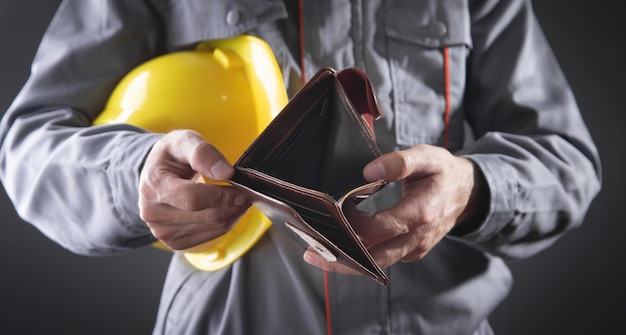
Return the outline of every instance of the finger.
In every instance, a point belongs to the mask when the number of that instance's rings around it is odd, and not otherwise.
[[[408,262],[422,259],[428,252],[431,248],[429,243],[425,243],[427,239],[422,236],[403,234],[374,246],[369,249],[370,253],[380,267],[385,268],[391,266],[399,261]]]
[[[406,234],[380,244],[370,249],[369,251],[377,265],[384,269],[400,261],[405,262],[410,262],[422,259],[428,253],[431,248],[425,247],[413,249],[409,250],[406,246],[409,245],[410,237]],[[307,249],[302,258],[309,264],[326,271],[348,274],[360,275],[363,274],[338,262],[331,262],[327,261],[315,251],[311,249]]]
[[[166,204],[153,204],[145,205],[140,202],[140,216],[142,220],[150,224],[167,225],[177,225],[177,226],[198,224],[203,225],[208,223],[214,225],[218,225],[224,222],[229,222],[235,216],[243,214],[250,206],[228,207],[212,207],[197,211],[188,211],[179,209]]]
[[[162,243],[166,245],[169,249],[178,251],[187,250],[193,250],[193,248],[202,244],[220,237],[228,232],[228,230],[215,230],[202,232],[198,232],[183,234],[177,234],[176,236],[168,237],[162,237],[167,235],[167,231],[162,230],[158,233],[162,236],[160,238],[155,235]]]
[[[153,235],[164,243],[173,250],[181,250],[190,248],[198,244],[214,239],[228,232],[236,222],[240,219],[247,209],[243,208],[228,208],[217,210],[209,209],[198,212],[191,212],[181,211],[166,205],[157,205],[141,212],[142,217],[149,227]]]
[[[386,210],[378,212],[373,216],[359,210],[353,205],[346,204],[345,213],[352,226],[357,234],[365,244],[367,246],[373,245],[390,239],[407,232],[408,228],[395,218],[390,210]]]
[[[232,177],[234,170],[232,166],[216,147],[205,141],[198,133],[188,130],[181,130],[176,132],[171,143],[169,145],[169,151],[173,158],[181,162],[189,165],[193,170],[214,181],[223,181]]]
[[[434,173],[433,169],[439,161],[437,157],[443,149],[425,145],[418,145],[406,150],[388,153],[378,158],[366,165],[363,171],[363,175],[366,180],[371,181],[383,180],[391,182],[403,179],[413,174],[426,175]]]
[[[201,183],[179,178],[173,175],[168,175],[155,181],[156,185],[152,185],[152,191],[147,193],[153,193],[151,199],[156,203],[163,203],[185,211],[197,211],[212,207],[233,207],[247,206],[249,203],[245,195],[238,190],[230,186],[226,186]]]
[[[408,262],[419,260],[423,258],[431,249],[437,243],[432,241],[427,231],[425,234],[402,234],[389,239],[368,248],[369,251],[377,265],[384,269],[394,264],[399,261]],[[361,273],[338,262],[330,262],[320,255],[314,250],[310,248],[304,253],[303,258],[307,263],[327,271],[348,274],[361,274]]]
[[[331,262],[327,261],[320,255],[312,249],[307,249],[303,255],[304,261],[311,265],[315,266],[321,269],[326,271],[347,274],[358,275],[362,275],[361,273],[338,262]]]

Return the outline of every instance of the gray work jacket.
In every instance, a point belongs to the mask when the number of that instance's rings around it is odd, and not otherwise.
[[[356,66],[364,69],[373,80],[385,117],[375,125],[380,148],[386,152],[424,143],[447,146],[451,151],[472,158],[485,176],[490,196],[489,209],[483,221],[471,231],[453,232],[421,261],[395,264],[386,270],[392,283],[383,287],[366,278],[334,274],[329,275],[330,322],[333,334],[462,334],[490,333],[486,318],[511,289],[511,274],[500,257],[526,257],[547,247],[566,231],[580,224],[600,185],[598,154],[576,106],[574,97],[533,15],[530,0],[410,0],[304,0],[305,77],[309,78],[323,65],[339,69]],[[94,1],[64,1],[46,33],[34,61],[30,79],[3,118],[0,129],[0,177],[20,216],[63,246],[80,254],[108,254],[149,245],[154,239],[138,213],[138,176],[142,160],[159,136],[128,125],[90,126],[121,77],[139,64],[158,55],[192,47],[199,41],[248,33],[260,36],[271,45],[281,66],[288,92],[293,93],[300,87],[296,22],[281,0],[210,0]],[[162,296],[155,333],[182,334],[326,334],[323,272],[304,263],[300,247],[272,228],[248,254],[227,269],[206,273],[192,268],[180,254],[174,254]],[[393,204],[401,191],[393,184],[363,205],[372,210]]]

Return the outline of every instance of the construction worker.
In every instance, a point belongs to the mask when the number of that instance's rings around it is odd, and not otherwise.
[[[106,255],[151,245],[157,240],[173,250],[189,251],[226,233],[250,207],[250,200],[234,188],[213,183],[230,179],[234,169],[218,148],[190,129],[157,134],[129,124],[94,124],[120,80],[134,68],[157,56],[195,48],[202,42],[250,34],[268,43],[278,62],[289,97],[323,66],[364,69],[372,81],[385,117],[375,125],[377,142],[384,155],[363,168],[366,180],[382,179],[392,183],[363,203],[353,218],[356,231],[390,279],[389,285],[380,285],[310,250],[305,251],[279,231],[270,227],[246,253],[220,270],[206,271],[191,264],[182,251],[174,253],[164,288],[154,332],[176,334],[491,334],[487,318],[511,288],[511,275],[501,257],[528,257],[548,247],[559,237],[582,222],[588,206],[600,188],[600,165],[597,150],[581,117],[571,91],[537,23],[529,0],[425,1],[253,1],[235,0],[202,1],[63,1],[40,45],[30,78],[1,121],[0,177],[19,214],[59,244],[79,254]]]

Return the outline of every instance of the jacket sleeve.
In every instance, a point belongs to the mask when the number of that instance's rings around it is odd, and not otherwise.
[[[7,193],[21,218],[34,225],[51,239],[74,252],[82,254],[107,254],[151,243],[153,239],[147,226],[140,220],[138,212],[138,173],[143,159],[158,136],[127,125],[90,126],[102,109],[109,95],[122,76],[137,65],[157,54],[160,29],[150,4],[138,1],[76,1],[62,2],[43,38],[34,60],[30,77],[2,120],[0,126],[0,176]]]
[[[465,99],[469,122],[477,140],[461,152],[475,162],[480,168],[487,182],[490,195],[490,204],[486,218],[478,228],[462,237],[483,245],[497,254],[507,257],[526,257],[546,248],[565,232],[581,224],[591,202],[600,189],[601,180],[600,163],[598,153],[578,109],[575,99],[538,24],[531,7],[531,1],[522,0],[508,1],[477,1],[473,3],[472,29],[473,47],[469,60],[466,95]]]

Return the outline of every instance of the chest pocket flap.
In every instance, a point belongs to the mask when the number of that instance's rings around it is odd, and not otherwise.
[[[471,48],[470,21],[467,0],[440,0],[430,1],[398,0],[388,2],[386,10],[387,34],[390,38],[412,42],[427,47],[435,48],[454,45],[464,45]]]

